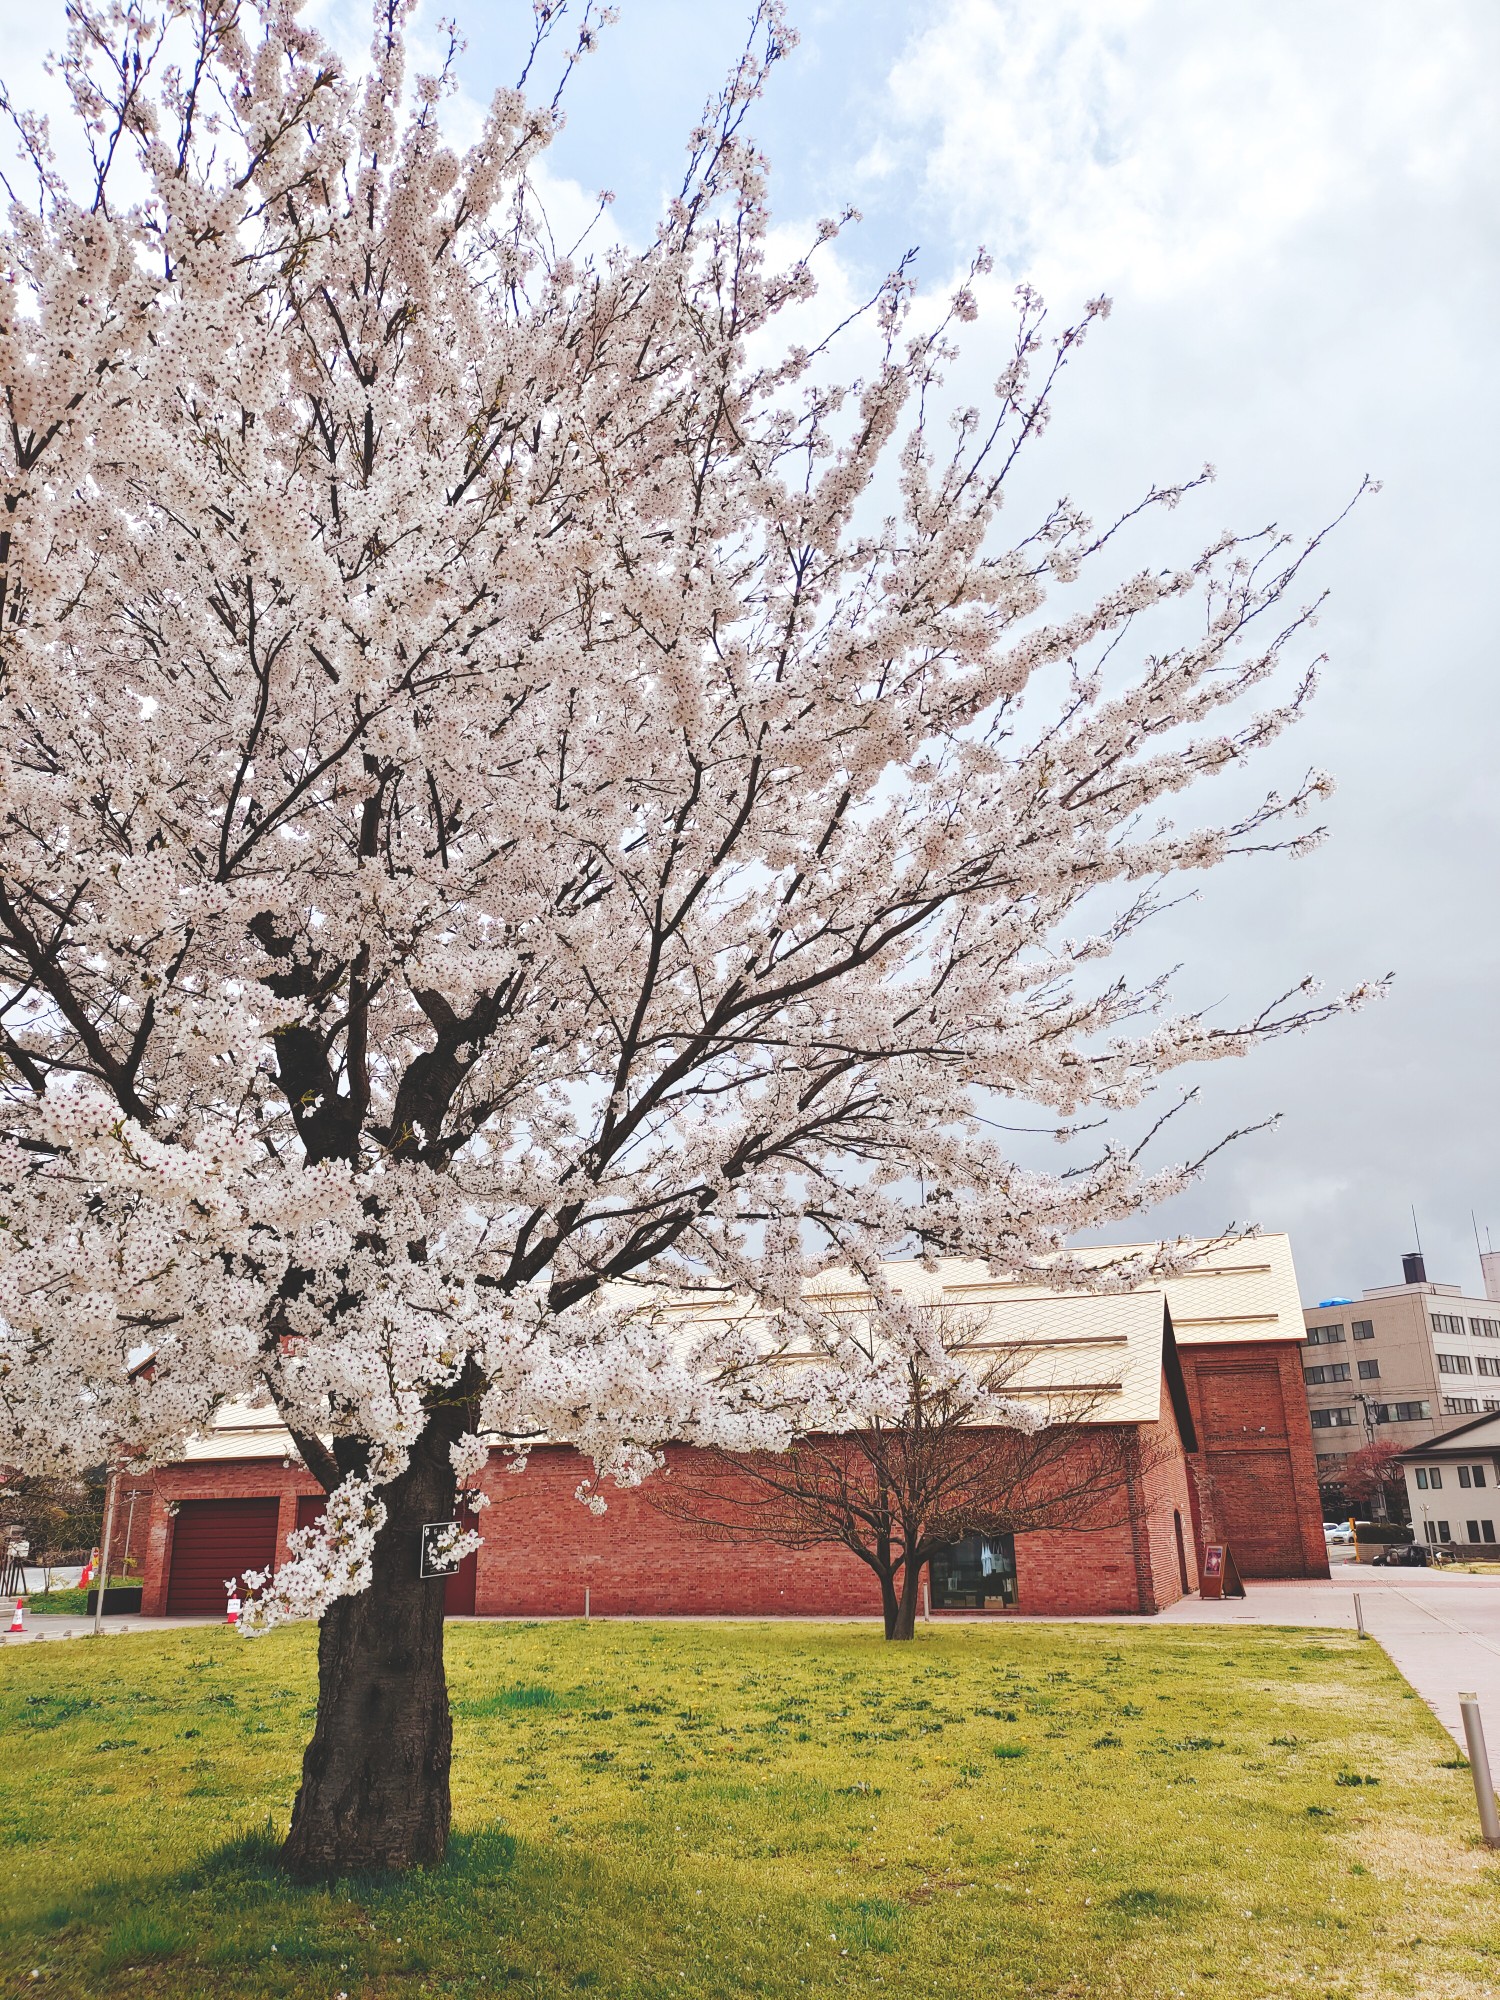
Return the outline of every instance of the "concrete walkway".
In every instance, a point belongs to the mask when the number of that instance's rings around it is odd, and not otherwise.
[[[17,1635],[6,1633],[0,1621],[0,1643],[16,1645],[44,1640],[76,1639],[94,1636],[94,1617],[86,1612],[33,1614],[28,1610],[25,1614],[25,1633]],[[222,1616],[143,1617],[137,1614],[107,1615],[102,1624],[102,1636],[123,1636],[131,1633],[169,1630],[224,1623]]]

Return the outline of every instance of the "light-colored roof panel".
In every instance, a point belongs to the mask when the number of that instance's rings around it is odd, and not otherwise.
[[[1254,1339],[1305,1341],[1305,1325],[1288,1237],[1277,1232],[1206,1250],[1193,1271],[1144,1288],[1165,1293],[1178,1342],[1184,1346]],[[1059,1301],[1078,1296],[1007,1278],[992,1278],[981,1263],[944,1259],[936,1278],[914,1262],[886,1267],[905,1292],[937,1286],[946,1302],[960,1303],[1008,1300]],[[1090,1263],[1104,1263],[1136,1255],[1150,1256],[1154,1244],[1089,1246],[1072,1253]]]
[[[1097,1398],[1096,1422],[1152,1422],[1161,1415],[1163,1299],[1170,1310],[1176,1339],[1185,1346],[1268,1339],[1304,1342],[1305,1328],[1288,1238],[1275,1233],[1209,1250],[1193,1272],[1127,1293],[1063,1293],[1018,1280],[992,1277],[981,1262],[944,1258],[930,1271],[913,1259],[887,1265],[888,1281],[909,1300],[942,1304],[971,1318],[975,1356],[992,1350],[1013,1356],[1017,1394],[1074,1393]],[[183,1454],[188,1462],[295,1457],[290,1435],[266,1408],[233,1403],[217,1412],[208,1436],[191,1441]],[[830,1270],[807,1288],[833,1311],[857,1312],[870,1296],[854,1272]],[[693,1322],[744,1314],[745,1307],[723,1296],[672,1301],[668,1307],[681,1341],[691,1341]],[[1099,1262],[1153,1249],[1152,1245],[1094,1247],[1080,1254]],[[631,1288],[610,1287],[617,1301]]]
[[[1155,1422],[1161,1414],[1163,1294],[1159,1288],[1112,1294],[1062,1293],[990,1278],[981,1263],[945,1258],[931,1272],[914,1260],[886,1266],[888,1282],[909,1302],[945,1306],[951,1316],[947,1334],[976,1358],[993,1353],[1006,1367],[1006,1392],[1022,1396],[1051,1394],[1087,1405],[1089,1422]],[[811,1283],[807,1294],[837,1312],[857,1313],[870,1297],[851,1272],[830,1270]]]
[[[1468,1417],[1464,1422],[1437,1436],[1405,1448],[1398,1456],[1404,1461],[1414,1461],[1448,1453],[1460,1458],[1476,1453],[1493,1453],[1500,1450],[1500,1412],[1493,1412],[1481,1418]]]
[[[256,1425],[215,1426],[208,1436],[189,1440],[182,1454],[182,1462],[193,1463],[215,1461],[296,1459],[296,1453],[290,1434],[281,1424],[263,1424]]]

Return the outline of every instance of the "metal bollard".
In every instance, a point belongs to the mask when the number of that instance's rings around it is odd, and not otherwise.
[[[586,1622],[590,1620],[590,1588],[586,1585],[585,1592],[584,1617]]]
[[[923,1589],[924,1621],[931,1622],[931,1597],[930,1582],[924,1578]]]
[[[1361,1602],[1359,1593],[1353,1593],[1353,1600],[1358,1638],[1362,1640],[1368,1637],[1364,1621]]]
[[[1500,1817],[1492,1782],[1482,1722],[1476,1694],[1460,1692],[1459,1699],[1482,1833],[1487,1847],[1500,1847]]]

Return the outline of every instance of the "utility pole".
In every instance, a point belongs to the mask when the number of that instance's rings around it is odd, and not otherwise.
[[[95,1637],[102,1633],[106,1588],[108,1580],[110,1551],[117,1494],[118,1470],[111,1468],[108,1479],[106,1508],[103,1527],[99,1574],[96,1581],[96,1600],[93,1627]]]

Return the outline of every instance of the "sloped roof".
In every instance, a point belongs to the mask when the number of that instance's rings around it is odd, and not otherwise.
[[[1205,1251],[1200,1264],[1187,1274],[1162,1281],[1149,1288],[1164,1293],[1179,1346],[1266,1339],[1305,1342],[1306,1332],[1288,1236],[1277,1232]],[[990,1278],[982,1264],[942,1261],[943,1296],[1027,1300],[1066,1297],[1025,1281]],[[1097,1265],[1134,1254],[1151,1255],[1155,1244],[1092,1246],[1072,1253]]]
[[[274,1408],[267,1403],[257,1406],[245,1401],[236,1401],[222,1406],[214,1414],[207,1435],[189,1440],[182,1455],[182,1463],[240,1460],[296,1459],[297,1455],[290,1433],[280,1421]]]
[[[1006,1394],[1065,1397],[1091,1403],[1088,1422],[1155,1422],[1160,1415],[1166,1299],[1159,1288],[1109,1295],[1049,1292],[989,1278],[982,1265],[942,1259],[931,1273],[915,1260],[885,1266],[892,1287],[912,1302],[938,1304],[964,1311],[961,1348],[978,1360],[989,1350],[1007,1360]],[[808,1297],[856,1312],[869,1295],[850,1272],[828,1271],[807,1286]]]
[[[1491,1411],[1477,1417],[1471,1417],[1464,1423],[1395,1455],[1400,1461],[1413,1460],[1451,1449],[1467,1451],[1500,1451],[1500,1411]]]
[[[1147,1423],[1159,1420],[1164,1368],[1192,1449],[1185,1398],[1176,1394],[1177,1370],[1170,1339],[1182,1346],[1250,1339],[1306,1339],[1288,1238],[1274,1235],[1210,1251],[1196,1271],[1128,1293],[1095,1294],[1053,1291],[1025,1281],[992,1277],[982,1263],[943,1258],[931,1272],[915,1259],[892,1262],[884,1268],[892,1287],[911,1300],[973,1310],[972,1342],[964,1341],[977,1357],[990,1348],[1007,1356],[1012,1373],[1005,1393],[1057,1397],[1088,1404],[1087,1422]],[[206,1436],[190,1441],[182,1456],[187,1462],[295,1457],[290,1435],[270,1409],[234,1403],[218,1411]],[[858,1311],[870,1295],[855,1274],[831,1269],[809,1283],[808,1293],[835,1309]],[[685,1299],[670,1307],[686,1338],[696,1323],[745,1310],[727,1296],[722,1303]],[[1147,1245],[1090,1249],[1080,1254],[1101,1263]]]

